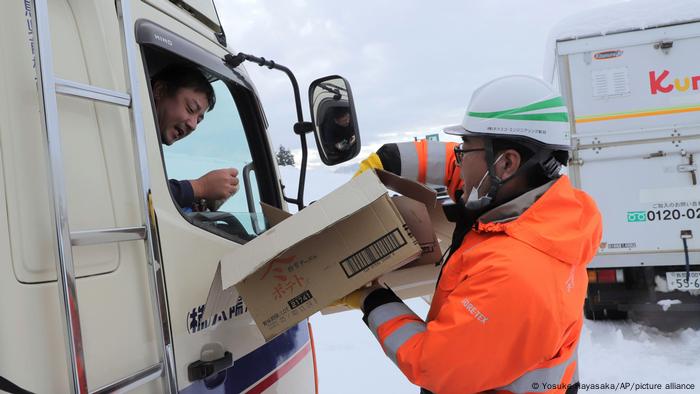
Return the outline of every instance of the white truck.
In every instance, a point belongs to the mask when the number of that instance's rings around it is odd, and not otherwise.
[[[691,316],[700,310],[700,188],[697,174],[700,146],[700,6],[697,1],[681,1],[672,2],[632,1],[595,10],[563,20],[552,34],[543,76],[559,87],[569,106],[573,149],[568,171],[572,181],[595,198],[603,215],[603,238],[598,254],[589,268],[589,290],[585,310],[586,317],[595,319],[636,317],[644,318],[664,312],[678,312]]]
[[[264,230],[267,222],[260,215],[260,201],[285,210],[289,201],[303,206],[303,177],[306,160],[306,133],[314,130],[318,144],[324,137],[311,122],[304,122],[297,84],[289,70],[264,59],[234,52],[229,48],[212,0],[3,0],[0,20],[0,274],[0,391],[51,393],[165,392],[270,393],[277,392],[307,394],[318,391],[310,324],[305,321],[266,344],[240,298],[206,322],[203,318],[204,305],[219,259]],[[294,86],[298,122],[294,127],[304,150],[300,188],[296,198],[285,197],[267,131],[267,123],[256,91],[242,64],[246,60],[287,72]],[[155,73],[174,62],[196,67],[212,83],[218,102],[193,134],[171,146],[162,148],[150,79]],[[195,179],[210,170],[232,166],[241,170],[242,188],[216,211],[186,212],[173,200],[168,179]],[[343,79],[335,76],[315,82],[344,87],[338,93],[356,122],[350,89]],[[342,159],[325,159],[329,165],[346,160],[359,153],[359,134],[353,151],[344,151]]]

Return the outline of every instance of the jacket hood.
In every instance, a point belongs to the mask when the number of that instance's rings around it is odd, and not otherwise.
[[[528,244],[546,254],[571,265],[587,264],[595,255],[599,247],[602,235],[602,220],[601,215],[593,199],[583,191],[573,188],[567,176],[562,176],[557,180],[526,193],[486,213],[479,218],[478,232],[503,232],[512,237]]]

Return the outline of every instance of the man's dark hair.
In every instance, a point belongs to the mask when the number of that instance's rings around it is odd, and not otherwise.
[[[166,67],[160,71],[152,78],[151,82],[153,87],[158,82],[163,82],[165,89],[165,93],[170,97],[174,96],[180,88],[189,88],[206,95],[209,105],[207,111],[211,111],[214,107],[216,100],[215,93],[210,83],[200,71],[195,67],[183,64],[173,64]]]
[[[518,152],[521,158],[521,166],[534,155],[536,147],[521,143],[508,139],[493,138],[491,141],[495,157],[505,150],[512,149]],[[534,188],[539,187],[552,180],[546,176],[544,171],[540,165],[534,165],[526,171],[525,176],[528,181],[528,188]],[[552,155],[557,161],[563,165],[566,165],[568,160],[568,151],[553,151]]]

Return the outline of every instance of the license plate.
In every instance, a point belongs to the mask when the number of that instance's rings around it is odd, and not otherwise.
[[[700,272],[696,271],[690,271],[689,281],[687,278],[687,272],[667,272],[666,275],[669,290],[691,290],[700,289]]]

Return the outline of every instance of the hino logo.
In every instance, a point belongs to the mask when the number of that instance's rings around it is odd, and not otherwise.
[[[172,40],[168,39],[157,34],[154,34],[154,38],[158,41],[159,41],[169,46],[173,46],[173,44]]]

